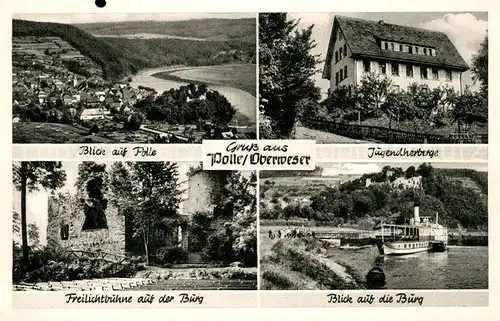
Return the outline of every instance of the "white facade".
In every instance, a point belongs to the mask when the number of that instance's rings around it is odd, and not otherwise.
[[[451,87],[461,95],[462,91],[461,72],[455,70],[439,68],[428,66],[417,65],[412,63],[407,63],[393,62],[377,60],[377,61],[365,59],[366,60],[353,60],[355,67],[354,77],[355,81],[349,83],[359,85],[365,73],[365,64],[369,63],[370,67],[369,72],[374,72],[380,74],[380,63],[385,64],[385,75],[392,80],[392,86],[396,86],[400,89],[406,91],[411,84],[416,83],[420,85],[425,84],[431,89],[442,87]],[[427,78],[422,77],[422,68],[425,68],[427,72]],[[393,74],[393,64],[397,66],[398,73]],[[413,69],[412,74],[407,74],[407,66]],[[343,85],[342,83],[338,85]]]
[[[350,58],[351,54],[349,47],[348,47],[340,29],[337,30],[336,40],[333,47],[333,55],[331,67],[330,87],[332,90],[338,87],[351,84],[356,83],[355,64],[355,59]]]
[[[369,62],[369,72],[373,72],[377,74],[384,74],[381,70],[382,65],[385,65],[385,75],[392,80],[392,85],[401,90],[407,91],[408,87],[413,83],[422,84],[426,84],[431,89],[442,87],[451,87],[461,95],[463,91],[462,85],[461,72],[455,70],[419,65],[412,63],[406,63],[364,59],[362,60],[357,60],[350,58],[344,58],[335,64],[335,57],[332,61],[330,83],[331,90],[352,84],[360,86],[363,76],[368,72],[364,69]],[[427,72],[427,78],[423,77],[421,68],[425,68]],[[342,69],[343,79],[337,82],[337,75],[340,75]],[[335,43],[334,50],[336,51],[342,45]],[[407,67],[412,67],[412,73],[407,74]],[[397,72],[393,73],[393,65],[397,66]],[[347,69],[347,77],[344,75]]]

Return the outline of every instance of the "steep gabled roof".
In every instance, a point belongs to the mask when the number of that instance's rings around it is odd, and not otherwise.
[[[340,28],[351,52],[352,56],[388,59],[398,61],[409,62],[417,64],[426,64],[450,68],[464,71],[470,68],[460,54],[447,35],[441,32],[424,29],[373,21],[340,16],[335,16],[329,43],[323,74],[323,78],[330,79],[330,74],[331,62],[333,54],[333,48],[336,38],[336,31]],[[380,46],[380,40],[392,41],[405,44],[417,45],[436,49],[436,56],[427,56],[387,50],[382,50]]]

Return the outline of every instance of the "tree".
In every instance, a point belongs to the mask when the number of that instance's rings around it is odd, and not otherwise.
[[[416,171],[414,166],[410,166],[410,168],[409,166],[405,172],[405,177],[408,179],[413,177],[416,176]]]
[[[297,30],[298,21],[287,19],[286,13],[261,13],[259,17],[259,106],[262,106],[262,111],[270,120],[270,124],[275,136],[279,138],[288,138],[294,129],[297,113],[297,104],[301,98],[317,102],[320,98],[320,91],[311,78],[317,72],[316,66],[320,61],[318,55],[314,55],[310,52],[316,45],[311,37],[313,25],[305,29]]]
[[[475,81],[479,81],[481,85],[481,91],[487,98],[488,88],[488,36],[486,36],[480,46],[478,53],[472,57],[471,70],[473,74]]]
[[[487,123],[488,119],[488,107],[487,98],[483,94],[473,93],[469,91],[471,90],[466,90],[463,95],[456,98],[455,103],[455,107],[452,114],[454,120],[458,123],[459,133],[463,126],[467,132],[471,124],[478,123]]]
[[[47,190],[54,190],[63,186],[66,179],[66,174],[61,162],[35,161],[31,162],[23,161],[13,163],[13,183],[16,189],[21,192],[21,228],[23,255],[23,262],[26,268],[29,267],[29,255],[28,238],[26,212],[26,202],[27,192],[38,191],[41,187]]]
[[[28,224],[28,232],[29,244],[32,246],[38,246],[40,243],[39,231],[38,227],[35,223],[32,223]]]
[[[429,130],[431,123],[431,117],[435,108],[435,104],[433,100],[432,92],[428,86],[424,84],[419,86],[417,83],[414,83],[409,86],[407,91],[409,108],[409,119],[413,120],[414,128],[415,132],[424,132]]]
[[[376,115],[380,113],[381,106],[386,100],[391,88],[392,83],[391,79],[385,76],[372,73],[365,74],[361,80],[358,92],[359,97],[358,101],[363,110],[365,114],[373,113]]]
[[[19,236],[21,231],[21,219],[19,213],[13,210],[13,232],[14,236]]]
[[[179,225],[178,207],[181,200],[180,196],[182,192],[179,187],[178,178],[178,167],[176,163],[166,162],[136,162],[122,163],[118,162],[112,165],[110,176],[110,188],[113,195],[112,200],[118,208],[130,218],[134,227],[134,237],[141,240],[146,258],[146,263],[149,264],[149,258],[153,250],[165,245],[174,233],[174,228]]]

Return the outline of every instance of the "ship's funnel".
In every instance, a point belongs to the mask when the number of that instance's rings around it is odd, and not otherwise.
[[[414,220],[415,224],[419,224],[420,223],[419,210],[419,206],[420,205],[416,204],[414,206]]]

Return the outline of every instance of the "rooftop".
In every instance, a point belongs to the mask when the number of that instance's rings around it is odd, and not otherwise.
[[[329,43],[325,65],[323,72],[323,78],[330,79],[331,62],[333,54],[333,45],[336,39],[336,32],[339,27],[353,56],[376,58],[445,67],[464,71],[469,69],[469,67],[447,35],[441,32],[418,28],[386,23],[382,21],[365,20],[361,19],[342,16],[335,16]],[[383,40],[386,41],[391,41],[403,44],[417,45],[436,49],[436,56],[430,56],[413,54],[405,52],[382,50],[379,43]]]

